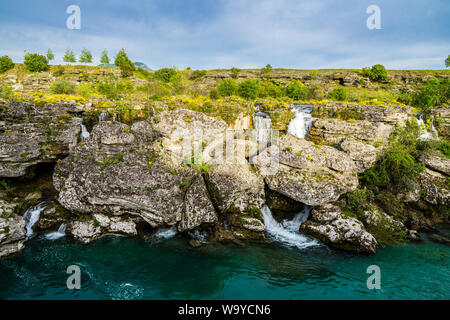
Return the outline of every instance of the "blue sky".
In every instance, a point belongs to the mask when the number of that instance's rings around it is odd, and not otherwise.
[[[102,50],[106,48],[111,56],[124,47],[132,60],[144,62],[153,69],[170,66],[199,69],[241,67],[239,68],[261,67],[269,63],[274,67],[311,69],[316,68],[359,68],[380,63],[391,69],[444,69],[444,60],[450,53],[450,0],[312,0],[308,1],[298,0],[130,0],[126,1],[112,0],[0,0],[0,55],[9,55],[16,62],[23,61],[24,51],[45,53],[50,47],[56,55],[55,63],[61,63],[64,52],[68,46],[78,54],[84,46],[91,50],[97,63]],[[366,26],[367,15],[366,8],[373,3],[381,8],[381,30],[369,30]],[[67,7],[74,4],[81,8],[81,30],[70,30],[66,28]]]

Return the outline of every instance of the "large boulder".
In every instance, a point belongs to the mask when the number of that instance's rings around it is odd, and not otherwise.
[[[0,177],[19,177],[33,174],[33,169],[38,163],[45,162],[54,162],[58,159],[68,154],[71,149],[76,145],[79,136],[81,120],[73,115],[81,110],[75,105],[66,103],[54,104],[48,104],[40,106],[24,102],[11,102],[10,104],[3,107],[3,112],[0,113]]]
[[[357,175],[358,169],[353,160],[344,152],[329,146],[318,146],[309,141],[297,138],[289,134],[280,138],[279,146],[271,146],[254,158],[254,163],[260,171],[265,177],[265,181],[270,189],[286,196],[298,202],[314,206],[336,201],[340,195],[355,190],[358,185],[358,179]],[[275,155],[274,157],[279,160],[279,164],[278,169],[272,173],[264,167],[268,164],[267,160],[271,155]]]
[[[78,220],[70,222],[68,230],[69,234],[76,240],[86,244],[91,242],[108,233],[115,234],[120,234],[130,236],[137,236],[136,224],[130,217],[119,217],[115,216],[111,217],[101,214],[93,214],[92,216],[86,215],[82,215]]]
[[[386,141],[393,130],[394,126],[381,122],[373,122],[366,120],[343,121],[338,119],[332,119],[324,118],[322,119],[318,119],[313,122],[313,126],[310,133],[313,139],[323,141],[330,144],[339,144],[344,139],[348,137],[364,141],[368,143],[372,143]]]
[[[312,210],[310,218],[300,226],[300,231],[306,234],[314,237],[334,248],[355,253],[375,254],[378,243],[372,235],[366,231],[363,224],[357,219],[343,215],[341,211],[338,207],[331,204],[325,204]]]

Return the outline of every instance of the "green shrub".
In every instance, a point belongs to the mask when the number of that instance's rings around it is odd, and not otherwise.
[[[238,68],[233,67],[231,70],[232,77],[233,79],[237,79],[239,74],[241,70]]]
[[[97,85],[98,92],[104,95],[109,99],[113,100],[117,100],[121,98],[123,94],[132,93],[134,89],[134,84],[130,81],[117,81],[117,79],[112,77],[104,80]]]
[[[149,93],[151,97],[151,100],[156,101],[160,100],[162,97],[166,97],[171,96],[171,91],[167,84],[161,81],[157,80],[152,80],[149,84]]]
[[[87,83],[80,83],[76,88],[76,93],[88,99],[90,98],[95,91],[95,89],[91,84]]]
[[[431,79],[422,87],[420,91],[415,94],[413,98],[413,105],[426,110],[432,107],[440,105],[449,102],[450,96],[450,79]]]
[[[177,79],[177,71],[173,68],[163,68],[154,72],[153,76],[154,78],[163,82],[168,83],[172,82]]]
[[[76,86],[75,83],[69,81],[61,80],[57,80],[50,85],[50,90],[52,93],[59,94],[74,94]]]
[[[352,192],[346,194],[346,203],[347,203],[346,207],[358,217],[363,214],[365,210],[370,210],[370,203],[374,196],[373,192],[371,190],[358,188]]]
[[[59,77],[63,75],[65,70],[65,67],[61,65],[59,65],[53,73],[53,74],[55,77]]]
[[[292,81],[286,89],[286,93],[289,98],[296,100],[306,100],[308,97],[308,88],[301,83],[297,81]]]
[[[216,88],[212,88],[209,93],[209,97],[214,100],[218,99],[219,95],[218,90]]]
[[[286,95],[283,87],[274,83],[271,81],[262,81],[260,84],[260,88],[259,97],[263,98],[266,97],[280,98]]]
[[[376,64],[370,68],[363,68],[362,71],[362,75],[369,78],[370,80],[375,81],[383,81],[387,79],[388,75],[388,74],[384,66],[380,64]]]
[[[268,64],[263,68],[262,68],[260,73],[261,77],[265,78],[267,81],[270,77],[270,75],[272,70],[272,66],[269,64]]]
[[[0,73],[3,73],[13,68],[14,66],[14,65],[13,61],[9,57],[5,55],[5,56],[0,57]]]
[[[342,101],[346,100],[347,96],[347,94],[344,88],[338,88],[329,92],[328,95],[329,98],[334,100],[337,101]]]
[[[233,95],[237,90],[237,86],[236,82],[232,79],[226,79],[222,81],[221,81],[218,86],[218,92],[221,97],[225,97]]]
[[[258,96],[260,89],[260,84],[259,80],[251,79],[247,79],[239,85],[237,91],[239,95],[243,98],[250,99],[256,99]]]
[[[206,75],[206,71],[204,70],[194,70],[190,75],[189,79],[195,81],[201,81],[204,77]]]
[[[10,84],[0,82],[0,98],[4,99],[8,99],[11,98],[13,92],[12,87]]]
[[[49,68],[48,61],[46,57],[42,55],[38,54],[35,54],[27,53],[24,59],[24,63],[29,71],[34,72],[38,72],[47,71]]]
[[[419,181],[419,177],[425,166],[417,160],[420,154],[419,143],[417,139],[420,131],[416,121],[407,121],[405,128],[396,128],[390,137],[389,144],[381,157],[377,162],[374,167],[367,170],[359,176],[365,184],[385,188],[389,187],[398,190],[402,189],[407,190],[415,186],[415,183]]]
[[[138,67],[136,71],[137,71],[137,73],[138,77],[143,79],[148,80],[150,77],[150,73],[151,75],[150,71],[147,70],[140,67]]]

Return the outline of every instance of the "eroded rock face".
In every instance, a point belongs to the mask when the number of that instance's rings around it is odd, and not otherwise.
[[[284,135],[279,142],[279,167],[277,172],[272,175],[265,175],[265,181],[270,189],[280,193],[294,200],[308,205],[315,206],[335,201],[339,198],[340,195],[354,190],[358,185],[358,180],[357,175],[358,169],[352,158],[348,156],[345,152],[340,151],[335,148],[327,146],[317,147],[311,142],[288,135]],[[255,158],[254,162],[260,171],[264,172],[265,160],[268,156],[263,152]],[[278,148],[276,145],[265,150],[266,152],[278,153]]]
[[[127,215],[141,218],[153,227],[167,227],[176,225],[178,230],[182,232],[215,225],[218,221],[218,215],[229,213],[238,218],[230,217],[231,224],[239,229],[262,233],[264,229],[261,218],[259,223],[245,218],[258,218],[248,214],[264,204],[264,180],[247,162],[241,165],[210,165],[193,159],[192,149],[186,144],[200,144],[200,151],[216,143],[217,139],[222,139],[227,126],[223,121],[187,110],[159,113],[158,118],[135,123],[130,127],[122,123],[103,121],[94,127],[90,137],[84,145],[78,145],[68,157],[57,164],[53,178],[55,187],[59,193],[58,200],[61,205],[70,211],[82,214],[101,214],[108,217]],[[78,221],[73,226],[75,238],[95,239],[98,235],[97,229],[86,223]],[[198,130],[203,131],[203,135],[198,135]]]
[[[362,223],[354,218],[344,216],[339,208],[331,204],[326,204],[312,210],[310,218],[306,222],[302,223],[300,228],[301,232],[314,237],[335,248],[351,252],[369,254],[375,254],[378,243],[372,235],[366,231]]]
[[[429,169],[442,173],[448,176],[450,175],[450,159],[446,158],[439,152],[436,152],[431,154],[429,153],[424,153],[420,156],[419,160],[425,164]]]
[[[435,205],[450,205],[450,191],[448,185],[448,176],[445,175],[438,172],[427,169],[421,174],[421,185],[423,194],[423,199],[429,203]]]
[[[27,239],[26,235],[25,222],[22,217],[13,213],[14,205],[7,203],[0,199],[0,257],[15,253],[20,251],[24,248],[24,244]]]
[[[311,137],[324,141],[330,144],[339,144],[344,139],[348,137],[358,140],[362,140],[369,143],[374,143],[378,141],[386,141],[392,132],[394,127],[392,125],[381,122],[371,122],[367,120],[343,121],[335,119],[322,118],[324,119],[319,119],[313,122],[313,127],[311,130]]]
[[[248,164],[225,164],[221,165],[215,165],[210,168],[209,172],[205,174],[208,189],[218,208],[223,213],[234,211],[238,211],[242,213],[246,212],[254,208],[261,208],[264,203],[264,181],[261,175],[258,174],[255,169]]]
[[[85,243],[89,243],[108,233],[119,234],[130,236],[136,236],[137,234],[136,225],[132,219],[128,217],[121,217],[115,216],[111,217],[101,214],[94,214],[91,216],[83,216],[83,219],[71,222],[68,229],[71,236],[78,241]]]
[[[3,107],[4,111],[0,113],[0,177],[20,177],[26,175],[33,174],[31,170],[37,164],[41,162],[53,162],[63,156],[67,155],[72,148],[76,145],[80,130],[81,119],[74,117],[72,113],[80,111],[76,105],[63,103],[59,104],[48,104],[41,106],[31,104],[23,102],[13,102]]]

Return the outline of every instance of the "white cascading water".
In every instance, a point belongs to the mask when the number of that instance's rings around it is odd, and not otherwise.
[[[108,114],[107,113],[104,109],[99,115],[98,118],[99,121],[105,121],[106,118]]]
[[[193,239],[198,240],[203,243],[207,243],[207,241],[208,235],[204,232],[202,232],[198,230],[193,230],[195,231],[188,231],[189,237],[190,235]]]
[[[307,138],[312,127],[313,118],[311,114],[312,110],[312,106],[306,105],[294,105],[293,109],[291,110],[294,114],[294,118],[290,122],[288,126],[288,133],[302,139]]]
[[[258,142],[269,143],[271,140],[272,126],[272,122],[270,116],[267,114],[262,112],[258,112],[253,115],[253,126],[256,131],[256,138]]]
[[[306,221],[311,211],[312,207],[305,206],[304,210],[300,212],[290,221],[286,220],[281,223],[277,222],[273,217],[271,212],[268,206],[265,204],[261,210],[263,214],[264,218],[264,222],[267,232],[272,239],[279,242],[292,247],[296,247],[302,249],[309,247],[321,245],[318,241],[307,237],[303,235],[299,232],[300,224]]]
[[[33,207],[28,208],[24,214],[23,217],[26,223],[26,228],[27,232],[26,233],[27,237],[32,237],[34,233],[32,228],[39,219],[40,217],[40,213],[46,208],[44,204],[46,203],[42,202],[37,205]]]
[[[80,137],[82,142],[86,142],[90,135],[85,126],[83,123],[80,124],[81,128],[81,133]]]
[[[169,239],[175,236],[177,233],[176,227],[172,227],[170,228],[159,228],[154,235],[156,238],[165,239]]]
[[[418,139],[423,140],[427,140],[438,139],[439,137],[438,133],[433,124],[433,121],[430,121],[430,129],[428,132],[425,123],[423,119],[423,114],[418,113],[416,120],[420,128],[421,128],[420,133]]]
[[[66,226],[66,224],[64,223],[62,224],[61,224],[57,232],[53,232],[46,235],[45,236],[46,239],[51,240],[56,240],[61,238],[65,236]]]

